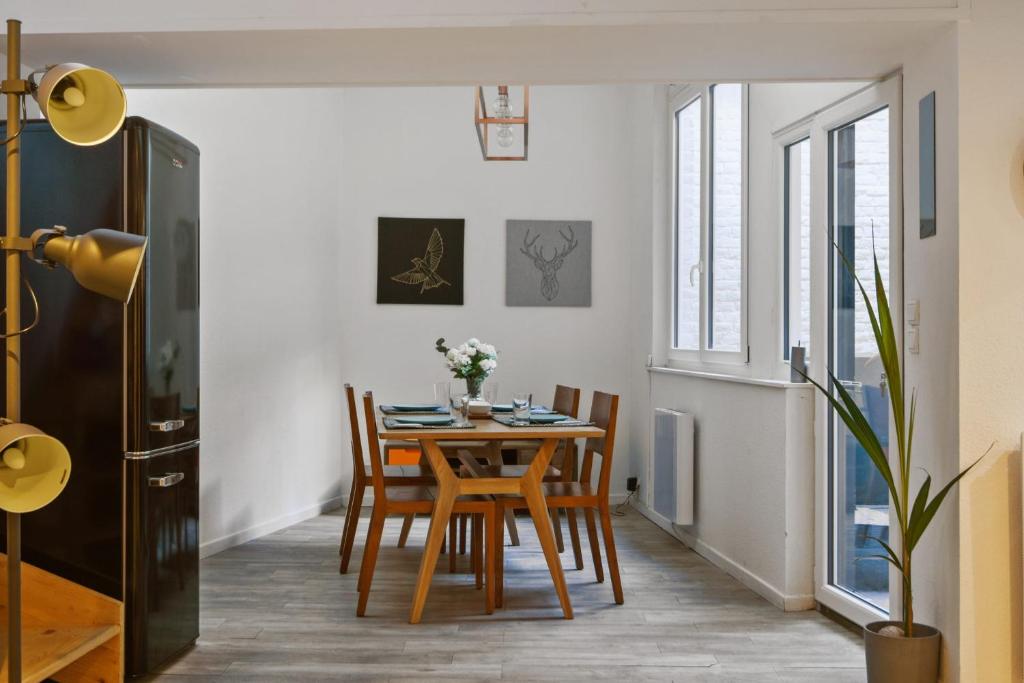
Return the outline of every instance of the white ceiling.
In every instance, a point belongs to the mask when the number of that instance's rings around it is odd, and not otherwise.
[[[880,77],[898,67],[905,49],[966,14],[955,0],[520,0],[361,0],[176,0],[171,14],[166,3],[153,0],[7,0],[7,11],[24,22],[23,61],[29,66],[76,60],[109,69],[128,86],[227,86],[425,84],[496,82],[564,83],[727,80],[770,80]]]

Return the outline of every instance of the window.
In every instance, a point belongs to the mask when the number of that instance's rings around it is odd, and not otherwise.
[[[702,97],[697,98],[675,113],[676,141],[676,204],[675,208],[676,260],[676,305],[674,347],[681,349],[700,350],[701,234],[701,174],[702,148],[701,139]]]
[[[746,168],[746,99],[744,86],[740,84],[718,84],[704,88],[683,90],[673,101],[674,155],[673,233],[674,237],[674,281],[672,347],[678,358],[746,361],[746,336],[745,256],[746,208],[745,176]]]
[[[805,138],[784,147],[783,172],[783,359],[789,361],[791,346],[803,346],[806,350],[805,357],[810,357],[810,272],[811,268],[810,251],[810,138]]]

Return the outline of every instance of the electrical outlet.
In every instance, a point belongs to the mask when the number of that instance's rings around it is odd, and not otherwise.
[[[628,492],[635,492],[638,488],[638,481],[637,477],[628,477],[626,487]]]

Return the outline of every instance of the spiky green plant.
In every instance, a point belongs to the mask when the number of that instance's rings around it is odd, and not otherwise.
[[[903,594],[903,631],[908,638],[913,636],[913,607],[912,556],[915,548],[953,486],[976,465],[977,460],[949,481],[939,492],[929,499],[932,480],[929,473],[912,500],[910,493],[910,479],[916,405],[916,390],[912,391],[907,411],[897,339],[877,258],[874,256],[874,276],[877,306],[872,304],[862,283],[848,259],[840,251],[845,267],[858,286],[871,323],[874,337],[886,377],[895,434],[899,470],[894,474],[887,452],[857,403],[840,381],[828,370],[829,378],[834,389],[833,393],[798,369],[824,395],[840,418],[865,451],[886,483],[896,518],[900,552],[896,552],[890,544],[877,537],[872,537],[886,554],[873,556],[885,560],[894,566],[902,576]]]

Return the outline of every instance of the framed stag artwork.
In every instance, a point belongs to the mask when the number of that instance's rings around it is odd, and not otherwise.
[[[464,219],[432,219],[379,217],[378,224],[377,304],[412,304],[463,305],[463,293]]]
[[[591,307],[591,266],[592,226],[591,221],[508,220],[507,225],[506,270],[506,306],[564,306]]]

